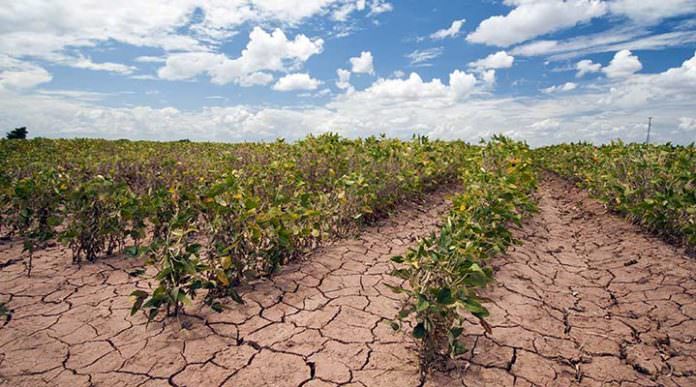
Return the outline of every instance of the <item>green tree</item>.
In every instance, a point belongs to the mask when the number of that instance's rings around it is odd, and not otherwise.
[[[19,127],[7,133],[6,138],[9,139],[26,139],[28,132],[28,130],[24,127]]]

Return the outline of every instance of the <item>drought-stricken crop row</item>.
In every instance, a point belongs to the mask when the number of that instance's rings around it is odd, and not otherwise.
[[[392,288],[399,293],[404,293],[408,296],[392,327],[398,331],[406,319],[413,323],[412,334],[420,343],[421,353],[421,370],[425,371],[431,362],[441,356],[455,358],[466,350],[461,340],[467,315],[472,313],[489,333],[490,329],[484,318],[489,314],[477,292],[492,279],[493,272],[488,264],[488,259],[502,253],[515,241],[509,229],[512,224],[521,225],[522,217],[536,208],[531,195],[536,186],[536,175],[532,165],[531,152],[526,144],[515,142],[503,137],[495,137],[470,159],[471,167],[461,169],[462,191],[453,200],[453,207],[438,234],[424,239],[404,256],[397,256],[392,259],[398,265],[392,274],[408,281],[405,286]]]
[[[557,145],[536,150],[535,155],[542,166],[565,177],[573,179],[614,210],[618,211],[649,230],[691,248],[696,248],[696,149],[693,144],[686,146],[626,144],[618,142],[598,147],[586,143]]]
[[[422,137],[404,141],[373,137],[362,140],[347,140],[335,135],[321,135],[290,144],[280,141],[273,143],[226,144],[166,143],[88,140],[56,140],[0,141],[0,225],[4,234],[23,239],[29,274],[32,254],[51,240],[57,240],[71,250],[74,262],[89,261],[123,251],[135,255],[145,255],[156,270],[157,287],[153,292],[135,291],[134,312],[142,308],[152,319],[163,309],[175,314],[202,290],[207,304],[218,311],[221,307],[218,298],[228,296],[240,301],[234,288],[248,278],[269,274],[291,258],[308,250],[323,240],[348,232],[360,223],[380,215],[401,200],[418,195],[436,186],[456,181],[459,171],[477,149],[462,142],[431,141]]]

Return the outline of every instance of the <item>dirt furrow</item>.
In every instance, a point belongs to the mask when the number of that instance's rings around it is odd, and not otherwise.
[[[495,259],[496,281],[484,294],[490,299],[492,335],[486,335],[474,322],[469,329],[467,360],[440,372],[430,379],[428,385],[515,386],[696,386],[696,263],[680,250],[644,233],[621,218],[611,214],[585,193],[554,176],[543,176],[539,190],[540,211],[515,235],[525,243],[514,248],[505,256]]]
[[[247,386],[416,385],[418,380],[416,351],[404,334],[394,334],[387,322],[398,311],[398,300],[385,284],[396,284],[390,275],[390,256],[402,253],[421,236],[434,232],[448,207],[445,198],[450,191],[442,190],[433,194],[423,203],[410,203],[390,218],[363,230],[359,238],[341,240],[319,249],[302,261],[290,264],[272,278],[261,280],[243,289],[246,305],[227,304],[224,313],[215,313],[203,308],[190,310],[179,320],[157,321],[147,325],[143,315],[129,316],[130,301],[128,295],[137,287],[150,290],[156,283],[131,275],[140,263],[121,258],[107,259],[79,268],[70,264],[69,253],[57,245],[36,255],[32,277],[27,279],[22,263],[13,262],[20,254],[19,242],[1,245],[0,262],[12,262],[0,270],[0,297],[14,309],[13,320],[0,330],[0,385],[24,386],[61,385],[155,386],[160,385],[193,386]]]

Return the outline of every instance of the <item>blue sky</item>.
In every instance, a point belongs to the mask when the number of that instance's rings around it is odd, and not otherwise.
[[[567,141],[643,141],[648,116],[654,117],[655,141],[685,143],[696,141],[696,0],[462,0],[458,1],[316,0],[191,0],[134,2],[28,0],[8,5],[0,13],[0,127],[28,126],[31,135],[51,137],[92,137],[171,140],[245,141],[301,138],[307,134],[333,131],[348,136],[389,135],[403,138],[417,133],[439,138],[474,141],[498,132],[539,145]]]

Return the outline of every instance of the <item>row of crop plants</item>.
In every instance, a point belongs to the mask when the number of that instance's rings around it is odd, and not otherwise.
[[[696,247],[696,147],[692,144],[687,146],[630,144],[617,142],[597,147],[587,143],[567,144],[546,147],[535,150],[535,155],[541,166],[576,182],[602,201],[610,208],[626,216],[646,229],[674,242],[681,244],[692,250]]]
[[[349,232],[362,222],[381,215],[396,203],[457,179],[458,172],[477,149],[462,142],[430,141],[422,136],[406,142],[378,137],[350,140],[329,133],[290,144],[280,141],[273,143],[221,144],[169,143],[90,140],[58,140],[0,141],[0,228],[4,235],[23,239],[29,274],[33,254],[50,240],[57,240],[71,250],[74,262],[89,261],[121,252],[147,256],[147,262],[156,268],[157,287],[153,292],[135,291],[134,312],[142,308],[150,319],[164,310],[175,315],[199,293],[214,310],[221,310],[220,297],[230,297],[240,300],[235,288],[246,279],[269,274],[294,256],[304,253],[322,241]]]
[[[536,209],[532,194],[536,186],[536,176],[529,148],[524,144],[501,137],[495,137],[470,158],[470,166],[461,170],[462,191],[453,199],[453,207],[438,233],[423,239],[405,255],[392,258],[396,265],[393,275],[405,280],[404,285],[391,288],[396,292],[406,295],[401,311],[392,323],[394,330],[402,329],[407,321],[411,326],[411,332],[420,344],[421,356],[421,377],[424,378],[429,365],[435,360],[448,357],[454,358],[466,351],[462,339],[467,314],[475,316],[487,332],[491,330],[484,318],[489,315],[479,295],[479,290],[492,280],[493,273],[488,263],[489,259],[504,252],[508,246],[516,242],[511,233],[511,225],[521,225],[522,217]]]

